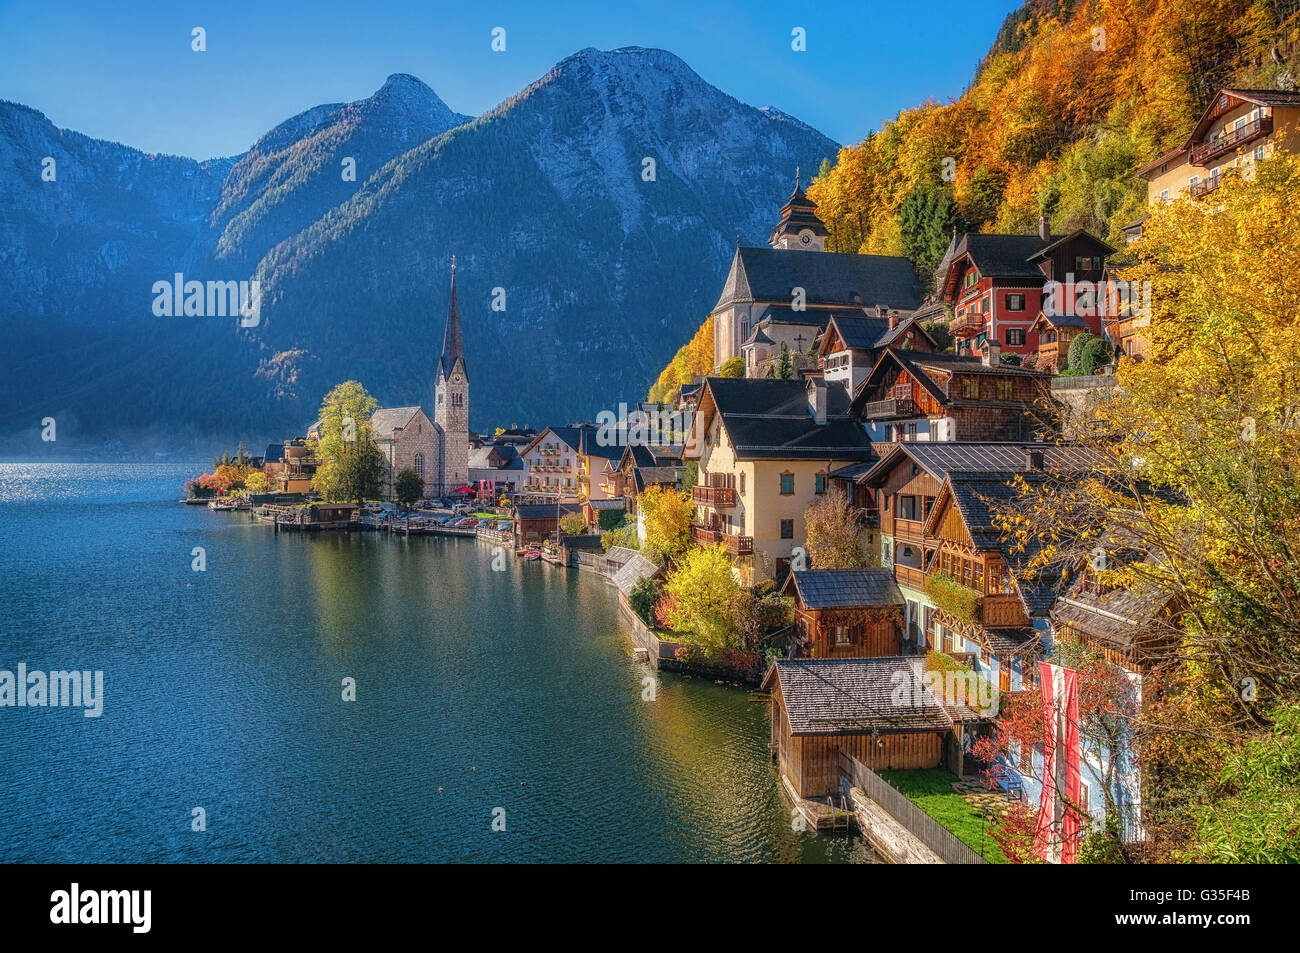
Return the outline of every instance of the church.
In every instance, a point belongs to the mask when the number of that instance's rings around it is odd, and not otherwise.
[[[469,443],[468,407],[469,391],[467,364],[463,353],[456,286],[456,264],[453,256],[451,267],[450,300],[441,353],[437,367],[434,408],[432,418],[421,405],[380,409],[372,415],[371,422],[377,444],[385,456],[385,497],[391,499],[396,475],[409,466],[423,478],[425,498],[442,496],[460,489],[468,483]]]
[[[800,187],[798,172],[794,190],[781,209],[779,221],[770,234],[767,248],[737,246],[721,296],[713,309],[715,370],[732,357],[744,357],[747,376],[755,376],[758,366],[778,353],[783,342],[792,352],[807,353],[827,327],[832,314],[861,317],[866,314],[904,320],[922,305],[923,295],[911,261],[904,257],[826,252],[829,231],[816,214],[816,206]]]

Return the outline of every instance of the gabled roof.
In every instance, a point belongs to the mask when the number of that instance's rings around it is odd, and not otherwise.
[[[616,439],[620,437],[624,439],[605,440],[601,439],[602,429],[593,425],[584,425],[579,428],[579,441],[578,450],[582,455],[609,460],[616,460],[620,458],[627,445],[626,434],[615,434]]]
[[[1112,254],[1117,251],[1106,242],[1083,229],[1078,229],[1073,232],[1053,240],[1027,260],[1034,262],[1045,259],[1054,253],[1058,248],[1074,242],[1078,242],[1089,245],[1101,250],[1103,254]]]
[[[284,457],[284,443],[274,443],[268,445],[264,454],[264,463],[282,462]]]
[[[946,731],[956,722],[979,719],[979,714],[962,705],[945,706],[936,692],[924,685],[924,658],[918,656],[879,658],[825,659],[776,660],[763,678],[765,690],[778,684],[792,735],[825,735],[930,731]]]
[[[909,459],[940,481],[950,473],[958,472],[1001,475],[1010,480],[1016,473],[1028,472],[1027,452],[1042,452],[1045,470],[1050,473],[1086,472],[1100,461],[1095,452],[1078,446],[1027,442],[978,442],[910,441],[893,443],[890,450],[857,482],[870,486],[878,485],[883,476],[903,459]]]
[[[1041,310],[1029,328],[1032,333],[1041,324],[1055,328],[1077,328],[1088,329],[1088,323],[1077,314],[1049,314]]]
[[[515,510],[518,520],[525,520],[555,519],[564,515],[581,511],[581,504],[576,502],[553,503],[524,504],[518,505]]]
[[[521,455],[525,455],[539,444],[544,442],[548,434],[565,444],[572,452],[577,453],[581,443],[582,427],[591,425],[578,425],[574,426],[546,427],[519,451]]]
[[[660,568],[643,555],[637,552],[632,552],[610,579],[624,596],[629,596],[633,588],[643,579],[652,578],[660,572]]]
[[[1011,235],[976,233],[966,233],[959,240],[954,251],[953,264],[966,255],[982,277],[1025,277],[1040,280],[1044,278],[1042,270],[1030,262],[1046,248],[1053,247],[1069,237],[1065,235],[1051,235],[1045,240],[1038,234],[1021,234]]]
[[[675,485],[680,484],[686,467],[679,465],[671,466],[639,467],[634,469],[633,474],[635,492],[639,494],[649,485]]]
[[[903,606],[904,600],[891,571],[882,569],[842,570],[827,569],[794,571],[790,573],[783,594],[795,593],[802,605],[809,609],[848,608],[882,606]]]
[[[927,352],[890,347],[882,352],[871,372],[858,388],[849,409],[852,414],[857,415],[862,413],[874,385],[891,365],[896,365],[905,371],[942,406],[961,399],[945,391],[928,371],[935,371],[945,377],[957,374],[1005,377],[1034,378],[1049,381],[1052,374],[1006,363],[985,364],[981,357]]]
[[[371,425],[379,439],[386,439],[391,438],[397,429],[404,429],[422,409],[419,405],[406,407],[386,408],[375,411],[371,418]]]
[[[825,386],[827,409],[826,424],[817,424],[809,409],[807,384],[799,380],[708,377],[699,412],[705,414],[704,427],[709,426],[713,413],[719,414],[738,459],[869,459],[874,455],[865,432],[847,413],[848,396],[843,387]]]
[[[913,310],[922,302],[911,260],[896,256],[864,255],[741,246],[736,250],[729,274],[715,311],[734,302],[768,302],[774,304],[787,304],[793,301],[793,288],[804,288],[806,303],[813,306],[866,306],[878,304],[907,311]]]
[[[1300,106],[1300,93],[1277,90],[1225,88],[1219,91],[1209,103],[1188,138],[1187,146],[1198,143],[1203,139],[1214,119],[1237,106],[1248,103],[1264,107],[1281,106]],[[1230,100],[1226,108],[1220,108],[1220,103],[1225,95]]]

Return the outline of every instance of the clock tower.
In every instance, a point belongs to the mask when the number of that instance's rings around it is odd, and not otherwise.
[[[468,374],[462,348],[456,285],[456,263],[453,255],[451,266],[450,305],[444,333],[443,345],[437,373],[434,421],[442,431],[442,493],[450,492],[467,484],[469,439],[468,412]]]
[[[795,189],[781,209],[781,219],[768,238],[772,248],[790,250],[825,251],[825,243],[830,232],[816,214],[816,205],[809,199],[801,188],[799,171],[796,170]]]

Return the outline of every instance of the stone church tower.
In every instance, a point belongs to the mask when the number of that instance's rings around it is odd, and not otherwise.
[[[468,398],[469,387],[466,363],[463,356],[456,287],[455,260],[452,256],[450,305],[445,330],[442,352],[438,367],[434,421],[442,431],[443,444],[441,458],[443,493],[453,491],[467,484],[469,447]]]

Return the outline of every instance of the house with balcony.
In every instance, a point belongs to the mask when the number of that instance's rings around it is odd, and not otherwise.
[[[928,352],[938,351],[936,343],[915,317],[902,318],[898,312],[881,309],[875,315],[865,311],[853,313],[835,313],[829,318],[826,330],[818,340],[817,354],[819,367],[826,381],[840,383],[853,395],[867,377],[886,348],[892,347]]]
[[[625,447],[621,456],[612,466],[608,467],[602,486],[606,498],[624,498],[630,515],[637,515],[636,497],[651,485],[679,487],[684,471],[681,446],[654,446],[642,444],[633,444]]]
[[[953,355],[887,348],[856,392],[848,411],[860,421],[874,442],[1027,440],[1057,432],[1059,425],[1058,405],[1051,396],[1049,373],[1000,362],[995,346],[981,357]]]
[[[526,475],[519,493],[521,499],[532,502],[560,500],[578,500],[581,466],[579,450],[584,428],[588,428],[594,433],[596,426],[576,424],[571,426],[546,428],[523,447],[519,454],[523,461]]]
[[[1059,291],[1067,286],[1085,288],[1104,279],[1106,258],[1116,250],[1095,236],[1081,230],[1062,235],[1049,234],[1046,218],[1041,218],[1038,234],[1003,235],[972,233],[954,235],[938,272],[939,299],[952,308],[951,330],[957,355],[971,355],[990,349],[1025,356],[1036,353],[1039,343],[1029,332],[1036,317],[1043,311],[1085,314],[1096,309],[1078,309],[1072,293],[1065,301]],[[1101,337],[1103,330],[1100,315],[1093,315],[1094,333]]]
[[[801,655],[810,658],[872,658],[901,655],[903,651],[903,598],[890,569],[810,569],[790,571],[782,592],[794,599],[794,623]]]
[[[1174,148],[1156,158],[1138,170],[1135,177],[1146,181],[1149,206],[1171,200],[1181,195],[1202,198],[1217,188],[1224,175],[1236,173],[1251,175],[1254,164],[1280,151],[1300,152],[1300,92],[1272,90],[1224,88],[1216,94],[1187,138]],[[1124,227],[1126,238],[1133,241],[1140,236],[1145,216]]]
[[[699,472],[692,496],[696,508],[691,537],[699,544],[723,543],[736,561],[738,576],[746,587],[784,578],[792,559],[807,539],[803,515],[810,504],[829,491],[829,471],[845,463],[870,460],[874,453],[864,431],[848,413],[849,398],[845,388],[818,378],[795,380],[707,377],[699,402],[695,427],[683,453],[684,461],[697,461]]]
[[[1084,471],[1096,462],[1090,453],[1071,446],[1013,443],[918,442],[897,444],[857,480],[875,493],[880,521],[880,565],[891,570],[904,598],[905,639],[915,648],[943,651],[966,662],[997,685],[1013,692],[1034,675],[1023,664],[1038,648],[1061,576],[1044,573],[1031,580],[1020,578],[1024,555],[1013,552],[994,527],[988,501],[1009,500],[1017,476],[1031,482],[1056,474]]]
[[[607,493],[609,472],[623,454],[628,442],[627,431],[608,432],[597,426],[583,426],[578,428],[577,466],[579,487],[578,496],[585,501],[603,501],[620,499]]]

